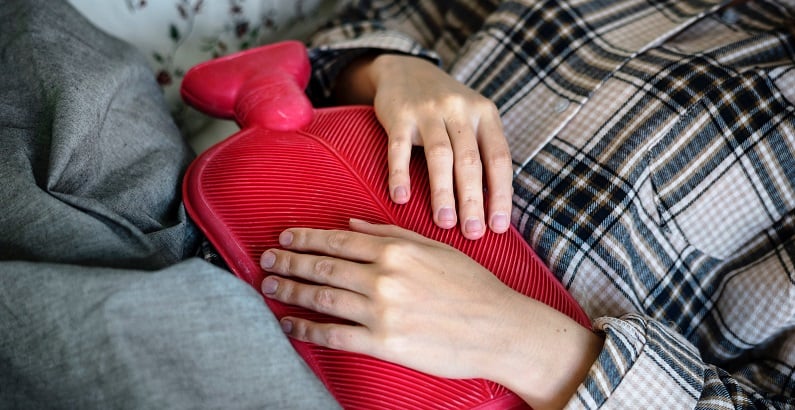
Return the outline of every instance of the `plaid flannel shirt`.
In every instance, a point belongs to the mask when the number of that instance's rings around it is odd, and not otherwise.
[[[731,5],[709,0],[668,1],[507,1],[485,0],[435,1],[369,1],[356,1],[314,38],[311,53],[314,70],[310,93],[317,101],[328,95],[336,75],[351,59],[374,49],[422,56],[437,61],[454,77],[495,101],[501,113],[514,164],[514,224],[607,337],[603,350],[568,407],[675,408],[795,407],[795,76],[795,1],[767,0]]]

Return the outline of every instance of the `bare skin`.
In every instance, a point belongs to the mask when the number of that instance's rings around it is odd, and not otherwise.
[[[262,282],[263,293],[268,297],[352,321],[359,325],[321,324],[294,317],[281,318],[282,327],[289,336],[328,347],[365,354],[439,376],[451,378],[484,378],[500,383],[516,393],[535,409],[560,408],[574,394],[601,350],[603,339],[561,313],[506,286],[487,270],[459,251],[402,228],[350,220],[350,231],[340,231],[293,228],[283,231],[279,238],[282,249],[270,249],[263,253],[260,266],[270,274]],[[317,285],[300,282],[307,279]]]
[[[498,233],[505,232],[509,227],[512,202],[512,163],[498,111],[492,102],[453,78],[429,61],[411,56],[391,54],[382,54],[375,57],[364,57],[355,62],[337,79],[335,98],[341,104],[373,104],[377,116],[389,137],[388,148],[389,187],[392,200],[397,203],[407,203],[411,193],[408,167],[412,145],[423,146],[428,166],[434,222],[441,228],[452,229],[459,221],[462,234],[469,239],[477,239],[483,236],[487,227]],[[484,186],[488,188],[488,211],[484,206]]]

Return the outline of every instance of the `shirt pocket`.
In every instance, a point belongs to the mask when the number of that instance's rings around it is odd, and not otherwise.
[[[669,237],[719,259],[729,258],[762,234],[793,209],[793,187],[795,183],[794,142],[792,107],[766,76],[753,73],[730,79],[708,92],[682,115],[676,125],[648,150],[649,178],[653,193],[653,218]]]

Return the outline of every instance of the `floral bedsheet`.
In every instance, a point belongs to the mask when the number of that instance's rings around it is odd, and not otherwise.
[[[303,39],[321,24],[324,16],[330,12],[336,2],[329,0],[110,0],[106,1],[84,0],[67,0],[99,28],[134,45],[148,58],[158,82],[164,91],[165,98],[178,124],[187,136],[198,133],[207,126],[209,119],[186,107],[179,97],[179,87],[186,70],[200,62],[255,46],[285,39]]]

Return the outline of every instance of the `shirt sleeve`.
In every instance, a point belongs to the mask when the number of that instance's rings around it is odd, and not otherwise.
[[[637,314],[628,314],[621,318],[602,317],[594,321],[594,328],[605,335],[604,347],[586,378],[568,404],[566,409],[636,408],[639,403],[646,403],[648,408],[789,408],[794,405],[791,395],[775,391],[770,387],[788,388],[776,383],[789,378],[787,374],[775,375],[776,359],[766,358],[767,353],[758,353],[738,364],[728,364],[739,369],[732,373],[715,365],[707,363],[696,348],[674,330],[662,323]],[[777,342],[773,342],[767,352],[782,352],[781,346],[792,345],[792,337],[786,335]]]
[[[369,53],[400,53],[425,58],[441,66],[449,63],[448,58],[453,58],[468,37],[482,26],[485,16],[498,6],[499,1],[480,1],[464,0],[443,2],[431,1],[370,1],[356,0],[348,3],[337,16],[311,37],[309,54],[313,70],[308,92],[314,102],[322,104],[330,94],[338,74],[355,59]]]

